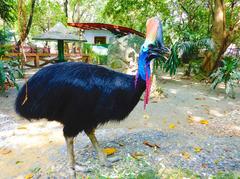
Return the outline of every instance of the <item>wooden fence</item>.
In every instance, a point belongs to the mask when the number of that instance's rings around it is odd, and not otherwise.
[[[19,58],[21,61],[21,67],[22,69],[25,65],[26,66],[34,68],[38,68],[41,67],[50,63],[55,63],[57,60],[58,59],[57,54],[45,53],[25,53],[26,57],[26,61],[24,57],[23,58],[23,53],[16,52],[18,53],[9,53],[5,54],[2,58],[2,60],[8,60],[15,59]],[[81,61],[86,63],[90,63],[90,59],[88,55],[78,54],[65,54],[64,56],[66,61]]]

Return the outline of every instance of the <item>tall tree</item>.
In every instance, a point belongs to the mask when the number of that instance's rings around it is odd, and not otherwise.
[[[19,21],[19,28],[20,38],[18,42],[17,43],[18,46],[21,45],[22,41],[23,43],[24,41],[28,35],[30,31],[33,19],[34,10],[35,6],[36,0],[31,0],[31,7],[29,16],[27,24],[26,23],[26,9],[24,9],[24,5],[25,5],[23,1],[21,0],[18,1],[18,5],[19,17],[18,15]]]
[[[240,4],[238,0],[231,0],[227,1],[221,0],[214,0],[214,2],[211,0],[210,2],[210,6],[212,14],[212,38],[215,45],[215,48],[213,53],[209,55],[209,66],[207,70],[211,71],[218,67],[219,63],[222,59],[222,57],[226,50],[229,46],[231,43],[235,43],[240,34]]]

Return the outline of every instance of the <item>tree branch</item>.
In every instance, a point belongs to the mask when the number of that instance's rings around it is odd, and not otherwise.
[[[232,22],[233,13],[234,7],[235,6],[237,2],[234,0],[231,2],[230,9],[231,7],[230,15],[230,19],[229,17],[230,23],[229,29],[232,30],[233,29]]]

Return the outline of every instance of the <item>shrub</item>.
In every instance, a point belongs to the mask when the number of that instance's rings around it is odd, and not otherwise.
[[[17,90],[19,88],[17,83],[16,82],[16,77],[18,74],[18,77],[23,77],[23,73],[21,69],[20,71],[19,65],[20,67],[20,62],[16,60],[11,60],[7,61],[0,61],[0,86],[1,92],[5,92],[10,87],[16,87]]]
[[[235,58],[229,57],[225,57],[223,61],[223,65],[216,70],[216,71],[212,73],[210,77],[212,78],[212,86],[211,84],[212,89],[215,89],[220,83],[224,83],[225,85],[225,91],[228,96],[231,90],[231,97],[234,98],[235,98],[234,87],[235,87],[240,83],[238,83],[240,79],[240,72],[238,68],[239,62],[239,60]]]

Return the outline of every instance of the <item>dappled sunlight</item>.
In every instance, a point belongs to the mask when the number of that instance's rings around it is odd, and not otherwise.
[[[208,112],[210,116],[211,115],[218,117],[224,117],[225,115],[224,113],[223,115],[224,111],[220,112],[217,110],[211,109],[210,108]],[[222,114],[222,112],[223,112],[223,113]]]
[[[7,131],[8,140],[6,144],[5,145],[17,147],[21,146],[21,148],[29,148],[40,147],[48,144],[54,141],[54,143],[61,143],[61,145],[64,141],[62,129],[62,127],[59,123],[55,122],[39,121],[38,122],[26,123],[23,126],[22,124],[18,125],[15,129]],[[0,132],[0,136],[6,135],[6,133],[2,132]]]
[[[174,89],[169,89],[169,92],[173,94],[177,94],[178,90]]]
[[[208,98],[213,100],[216,101],[221,101],[221,99],[222,98],[218,97],[209,96]],[[224,98],[223,96],[222,100]]]

